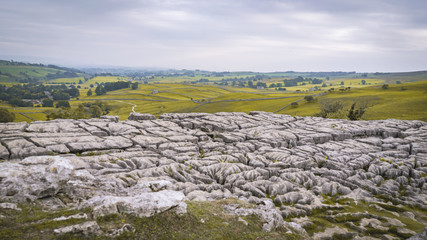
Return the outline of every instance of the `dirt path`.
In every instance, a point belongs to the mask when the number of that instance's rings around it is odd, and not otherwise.
[[[116,101],[131,105],[132,105],[132,112],[135,113],[135,112],[134,108],[138,105],[132,103],[126,102],[120,100],[116,100]]]

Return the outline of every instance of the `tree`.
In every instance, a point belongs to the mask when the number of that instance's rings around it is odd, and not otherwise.
[[[304,98],[308,103],[309,101],[309,103],[314,101],[314,97],[310,95],[306,96]]]
[[[341,117],[341,112],[344,106],[344,105],[341,101],[333,100],[332,100],[327,99],[321,102],[320,111],[320,112],[314,115],[317,116],[325,118],[330,117],[332,118]]]
[[[323,83],[322,87],[327,87],[326,83]]]
[[[96,105],[92,105],[90,108],[90,110],[91,116],[97,118],[101,116],[103,112],[101,108],[100,107]]]
[[[298,103],[296,102],[292,102],[291,104],[291,108],[297,108],[298,107]]]
[[[384,84],[382,87],[382,89],[386,90],[387,88],[388,90],[389,86],[388,84]]]
[[[134,90],[138,89],[138,82],[135,82],[131,84],[131,89]]]
[[[70,94],[68,94],[68,93],[57,90],[55,90],[52,95],[53,96],[53,100],[69,100],[70,98]]]
[[[344,81],[341,81],[340,85],[344,85]]]
[[[95,90],[96,95],[101,96],[99,95],[104,95],[106,92],[103,86],[102,85],[98,85]]]
[[[91,89],[89,89],[88,93],[87,91],[87,96],[92,96],[92,94],[93,94]]]
[[[366,80],[361,80],[362,85],[366,85]]]
[[[250,79],[248,82],[248,86],[249,88],[253,88],[254,86],[252,81]]]
[[[366,109],[367,108],[362,108],[362,107],[358,109],[355,110],[356,103],[353,103],[351,107],[347,116],[350,120],[356,120],[361,119],[362,115],[365,113]]]
[[[312,84],[321,84],[323,81],[319,79],[316,78],[312,80]]]
[[[78,84],[83,84],[83,81],[80,79]]]
[[[59,100],[56,104],[56,108],[58,108],[62,107],[69,108],[71,107],[68,101],[62,100],[60,102]]]
[[[46,98],[42,100],[42,106],[45,107],[53,107],[54,101],[48,98]]]
[[[13,122],[15,119],[15,114],[13,112],[9,112],[6,108],[0,108],[0,122]]]

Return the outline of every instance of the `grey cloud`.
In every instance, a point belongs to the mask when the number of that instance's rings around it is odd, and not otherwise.
[[[0,38],[0,52],[9,55],[29,55],[63,59],[74,64],[107,64],[187,68],[199,68],[211,70],[255,70],[262,71],[285,70],[305,70],[309,71],[328,70],[385,71],[400,71],[412,67],[421,70],[427,63],[418,57],[427,52],[427,26],[426,1],[368,0],[341,1],[337,0],[308,0],[294,1],[272,0],[257,1],[253,0],[181,0],[177,1],[167,0],[81,0],[71,1],[35,0],[11,1],[0,5],[0,27],[3,32]]]

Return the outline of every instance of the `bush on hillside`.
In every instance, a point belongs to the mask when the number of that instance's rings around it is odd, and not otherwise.
[[[6,108],[0,108],[0,122],[13,122],[15,119],[15,114],[13,112],[9,112]]]

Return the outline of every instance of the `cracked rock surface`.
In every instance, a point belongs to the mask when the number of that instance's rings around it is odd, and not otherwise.
[[[0,124],[0,159],[6,160],[0,163],[0,200],[4,202],[15,202],[65,196],[70,200],[61,204],[82,207],[96,207],[95,214],[103,215],[123,211],[139,216],[147,216],[173,208],[185,212],[185,200],[202,200],[206,201],[233,197],[259,204],[268,201],[275,205],[274,211],[284,218],[306,217],[319,210],[335,211],[333,205],[324,203],[325,197],[331,197],[371,203],[379,202],[408,206],[425,210],[427,205],[427,123],[420,121],[398,120],[354,121],[308,117],[297,117],[261,112],[251,112],[250,114],[240,113],[170,113],[161,115],[158,120],[146,114],[133,114],[131,120],[121,121],[114,117],[98,119],[72,120],[56,120],[44,122]],[[363,216],[364,221],[353,228],[355,232],[363,231],[364,226],[385,227],[370,216]],[[335,228],[331,227],[315,235],[319,237],[332,233]],[[337,234],[353,234],[338,228]]]

